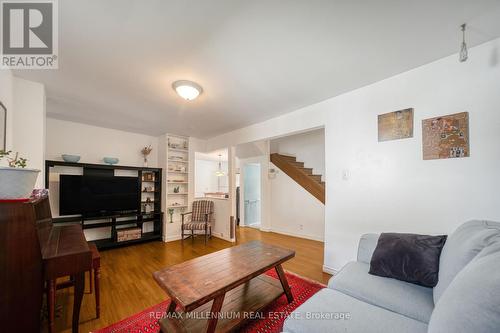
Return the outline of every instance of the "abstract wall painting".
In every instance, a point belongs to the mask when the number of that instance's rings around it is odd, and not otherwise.
[[[413,137],[413,108],[401,110],[380,115],[378,115],[378,142],[393,140],[409,138]]]
[[[469,138],[469,119],[468,112],[454,114],[428,119],[422,120],[423,160],[456,158],[465,157],[470,157]]]

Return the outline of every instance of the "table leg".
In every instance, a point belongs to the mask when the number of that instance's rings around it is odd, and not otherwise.
[[[48,313],[48,319],[49,333],[55,332],[54,331],[55,307],[56,289],[56,280],[49,280],[48,283],[48,293],[47,297]]]
[[[176,303],[172,298],[171,301],[167,310],[167,316],[168,316],[172,315],[175,311],[176,307]]]
[[[279,265],[275,267],[275,268],[280,280],[282,286],[287,298],[289,304],[290,303],[293,301],[293,296],[290,289],[286,276],[283,269],[281,265]]]
[[[206,333],[214,333],[217,325],[220,310],[221,310],[223,303],[225,294],[222,295],[214,299],[210,312],[211,312],[211,316],[209,320],[208,321]]]
[[[78,333],[79,327],[79,318],[82,299],[83,298],[85,279],[85,272],[81,272],[74,275],[75,284],[74,285],[74,303],[73,308],[72,331],[74,333]]]

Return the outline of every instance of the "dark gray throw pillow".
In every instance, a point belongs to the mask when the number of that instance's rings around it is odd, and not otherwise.
[[[446,240],[447,236],[433,236],[412,234],[396,233],[382,233],[379,238],[378,242],[371,259],[369,273],[378,276],[392,278],[427,287],[435,287],[438,281],[439,261],[441,252]]]

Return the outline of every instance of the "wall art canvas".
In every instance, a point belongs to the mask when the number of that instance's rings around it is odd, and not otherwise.
[[[6,123],[7,111],[4,105],[0,101],[0,150],[6,150]]]
[[[460,113],[422,120],[423,160],[468,157],[470,153],[469,146],[469,122],[468,112]]]
[[[393,140],[408,138],[413,137],[413,108],[408,108],[410,109],[406,109],[379,115],[378,116],[378,142]]]

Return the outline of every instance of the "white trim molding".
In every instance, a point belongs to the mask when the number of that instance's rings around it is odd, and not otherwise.
[[[340,271],[340,269],[336,269],[332,267],[325,265],[324,264],[322,268],[323,272],[330,274],[334,276]]]

